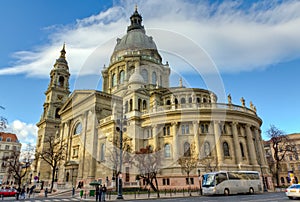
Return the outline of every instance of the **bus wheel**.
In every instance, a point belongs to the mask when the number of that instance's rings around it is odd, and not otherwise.
[[[226,188],[224,191],[224,195],[227,196],[230,194],[229,189]]]
[[[251,187],[249,190],[250,195],[251,194],[254,194],[254,189]]]

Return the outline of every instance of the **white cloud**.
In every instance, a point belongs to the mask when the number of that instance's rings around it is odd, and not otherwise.
[[[136,2],[140,6],[139,10],[143,17],[146,30],[149,29],[147,33],[154,34],[151,30],[167,30],[171,33],[177,33],[190,42],[194,42],[197,46],[185,46],[184,41],[178,42],[171,41],[162,45],[159,32],[154,38],[159,49],[172,52],[176,44],[175,50],[181,50],[176,54],[185,53],[198,54],[201,47],[205,50],[216,64],[221,72],[231,72],[248,71],[267,67],[277,63],[292,60],[300,57],[300,43],[299,39],[300,33],[300,2],[295,0],[281,2],[268,0],[260,1],[247,7],[240,1],[236,2],[226,1],[221,4],[204,2],[180,0],[166,0],[163,4],[157,0],[147,0],[145,1],[119,1],[117,5],[96,15],[77,20],[75,25],[67,25],[58,29],[52,28],[54,33],[49,35],[50,42],[30,51],[24,51],[15,53],[16,62],[14,66],[0,69],[0,75],[24,73],[33,76],[48,76],[49,72],[58,56],[63,43],[67,43],[67,59],[69,63],[70,70],[73,75],[78,73],[85,74],[100,74],[103,63],[107,65],[118,35],[123,35],[129,22],[129,17],[133,11],[133,6]],[[185,71],[181,64],[169,63],[178,71]],[[90,57],[87,63],[87,59],[96,49],[100,57]],[[200,68],[202,64],[192,64]],[[163,59],[168,60],[167,56]]]
[[[15,120],[7,126],[7,131],[11,131],[12,133],[16,134],[19,140],[22,144],[25,144],[21,147],[25,148],[24,145],[32,144],[33,146],[36,142],[37,134],[37,127],[35,124],[31,124],[25,123],[19,120]]]

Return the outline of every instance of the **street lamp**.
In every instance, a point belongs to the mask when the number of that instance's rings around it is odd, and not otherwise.
[[[265,181],[263,170],[260,162],[259,164],[260,168],[262,177],[263,185],[264,192],[268,192]]]
[[[124,119],[121,115],[121,119],[117,119],[117,124],[118,126],[116,128],[117,132],[121,133],[120,134],[120,138],[119,153],[120,163],[119,167],[118,180],[118,194],[117,199],[124,199],[122,193],[122,161],[123,155],[122,157],[123,149],[123,132],[126,132],[126,127],[123,127],[127,125],[127,120],[125,116]]]
[[[199,189],[199,194],[202,195],[202,190],[201,177],[201,172],[199,168],[198,170],[198,176],[200,191]]]

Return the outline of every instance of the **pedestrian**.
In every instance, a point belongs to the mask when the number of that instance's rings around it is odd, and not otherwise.
[[[72,197],[74,197],[75,193],[75,187],[73,185],[72,192]]]
[[[107,189],[105,185],[105,183],[102,188],[102,197],[103,201],[105,201],[105,197]]]
[[[46,188],[45,191],[45,196],[47,199],[48,189],[49,188]]]
[[[95,192],[96,198],[96,202],[97,202],[99,198],[99,185],[96,185]],[[102,199],[99,200],[100,202],[101,200]]]
[[[26,198],[26,194],[25,187],[23,187],[21,191],[21,198],[24,199]]]
[[[102,189],[102,185],[100,185],[99,192],[99,201],[102,201],[102,192],[103,194]]]

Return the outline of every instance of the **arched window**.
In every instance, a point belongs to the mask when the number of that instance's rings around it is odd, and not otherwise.
[[[206,103],[207,102],[206,98],[203,98],[203,103]]]
[[[142,105],[142,100],[140,99],[138,99],[138,111],[141,111]]]
[[[129,111],[132,111],[133,109],[133,103],[132,99],[130,99],[129,104]]]
[[[157,77],[156,72],[152,72],[152,84],[156,84],[157,80]]]
[[[2,137],[0,137],[0,141],[2,141]]]
[[[123,84],[125,79],[125,73],[122,69],[119,74],[120,84]]]
[[[164,157],[166,158],[170,158],[171,156],[171,148],[170,144],[166,143],[168,144],[165,144],[164,149]]]
[[[190,144],[187,142],[185,142],[184,145],[184,156],[191,156]]]
[[[185,98],[181,98],[181,104],[185,104],[186,102]]]
[[[112,87],[116,86],[117,82],[117,79],[116,74],[113,74],[112,77]]]
[[[167,100],[166,103],[166,105],[171,105],[171,101],[169,100]]]
[[[230,156],[228,143],[226,142],[224,142],[223,145],[223,152],[225,157],[229,157]]]
[[[175,105],[179,104],[178,103],[178,101],[176,97],[175,99]]]
[[[204,145],[204,152],[205,156],[210,156],[211,150],[210,151],[210,146],[209,142],[205,142]]]
[[[143,100],[143,110],[146,110],[147,108],[147,104],[146,100]]]
[[[189,101],[188,99],[189,103],[192,103],[192,97],[189,97]]]
[[[6,142],[11,142],[11,138],[9,136],[7,139],[6,137]]]
[[[102,143],[100,149],[100,161],[104,161],[105,159],[105,145],[106,144]]]
[[[55,114],[55,118],[60,118],[60,116],[58,112],[60,111],[60,108],[56,108]]]
[[[58,83],[59,87],[64,87],[64,77],[62,76],[60,76],[58,80]]]
[[[281,177],[280,180],[283,185],[285,182],[284,177]]]
[[[198,96],[197,99],[196,98],[198,105],[201,101],[201,100]]]
[[[145,83],[148,83],[149,79],[148,81],[148,71],[146,69],[142,69],[141,74],[141,75],[143,78]]]
[[[69,174],[70,176],[69,172],[67,172],[66,177],[66,182],[69,182]]]
[[[241,156],[244,157],[245,157],[243,146],[243,144],[241,142],[240,144]]]
[[[77,123],[77,124],[74,131],[74,135],[77,135],[81,133],[82,131],[82,124],[81,123]]]

